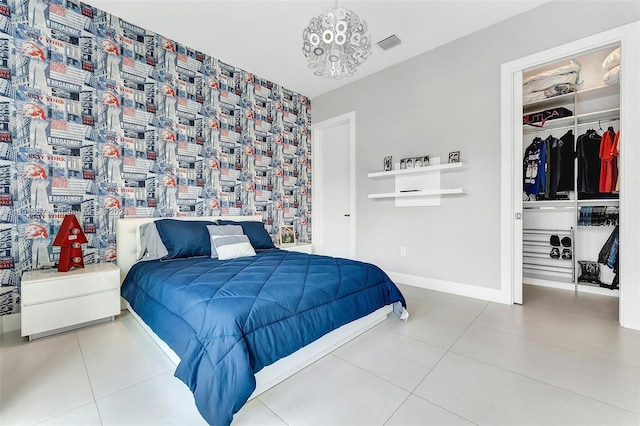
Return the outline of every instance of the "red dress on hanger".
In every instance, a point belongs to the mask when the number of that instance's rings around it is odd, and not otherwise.
[[[604,134],[602,137],[599,156],[601,160],[601,164],[599,184],[599,192],[603,193],[614,192],[617,179],[617,170],[616,157],[612,153],[614,144],[615,134],[611,126]]]

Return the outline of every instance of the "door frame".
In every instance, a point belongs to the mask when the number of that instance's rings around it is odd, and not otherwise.
[[[314,251],[316,247],[322,247],[323,239],[323,228],[326,224],[320,210],[315,207],[319,205],[318,195],[323,189],[321,176],[319,176],[319,167],[313,162],[313,158],[321,158],[318,154],[322,152],[322,131],[334,127],[345,124],[349,125],[349,213],[349,225],[350,229],[349,242],[349,251],[351,259],[356,259],[356,144],[356,112],[352,111],[323,121],[312,125],[311,132],[312,130],[312,240]]]
[[[621,184],[620,199],[620,250],[619,254],[620,294],[619,322],[624,327],[640,329],[640,273],[640,223],[637,219],[637,213],[640,209],[640,175],[637,171],[637,166],[640,162],[640,144],[631,142],[640,140],[640,83],[637,78],[640,73],[640,60],[637,54],[640,49],[640,20],[620,27],[503,64],[501,69],[501,299],[507,304],[521,303],[522,293],[522,220],[515,219],[518,214],[522,218],[522,187],[517,176],[521,176],[523,140],[521,121],[522,117],[522,77],[523,71],[618,43],[621,47],[621,65],[624,70],[620,75],[620,129],[624,139],[631,143],[621,144],[620,171]]]

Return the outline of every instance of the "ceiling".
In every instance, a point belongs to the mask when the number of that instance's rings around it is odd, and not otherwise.
[[[136,25],[157,33],[297,92],[312,98],[479,30],[543,4],[551,0],[386,0],[340,0],[337,5],[352,9],[367,22],[372,40],[372,54],[350,79],[335,80],[314,76],[302,52],[302,31],[311,18],[336,5],[334,0],[86,0],[89,4]],[[375,43],[394,33],[402,40],[402,44],[387,51],[381,50]]]

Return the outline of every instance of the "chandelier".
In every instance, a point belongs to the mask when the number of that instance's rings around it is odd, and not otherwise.
[[[371,54],[371,40],[367,30],[366,20],[361,21],[355,11],[342,7],[337,7],[337,0],[336,7],[323,13],[317,17],[312,18],[303,32],[303,53],[309,62],[308,67],[314,70],[315,75],[330,78],[339,79],[352,76],[357,69]]]

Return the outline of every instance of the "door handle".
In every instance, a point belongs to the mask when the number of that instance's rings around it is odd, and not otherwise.
[[[350,217],[350,214],[344,214],[345,217]]]

